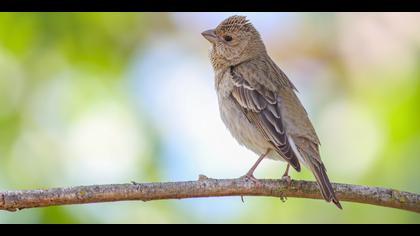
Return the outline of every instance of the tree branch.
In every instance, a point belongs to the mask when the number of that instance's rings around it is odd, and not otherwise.
[[[261,180],[259,184],[242,179],[210,179],[201,175],[199,181],[158,183],[98,185],[73,187],[67,188],[57,188],[42,190],[6,191],[0,193],[0,210],[14,211],[26,208],[45,207],[62,205],[137,200],[145,201],[171,199],[199,198],[206,197],[237,196],[251,196],[288,197],[322,199],[316,182],[293,180],[290,186],[284,181],[278,180]],[[400,209],[420,213],[420,195],[391,189],[343,184],[332,184],[340,201],[354,202]]]

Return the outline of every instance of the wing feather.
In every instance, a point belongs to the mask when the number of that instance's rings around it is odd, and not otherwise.
[[[298,171],[300,171],[300,164],[296,155],[290,145],[282,118],[280,107],[281,104],[280,97],[262,86],[253,86],[242,76],[232,70],[232,78],[234,86],[231,95],[233,98],[242,109],[249,120],[273,146],[274,150],[278,152],[282,157]]]

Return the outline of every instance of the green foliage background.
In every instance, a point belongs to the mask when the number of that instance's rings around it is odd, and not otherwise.
[[[44,188],[56,186],[68,186],[93,183],[83,181],[83,176],[89,175],[84,167],[79,179],[64,175],[72,158],[63,146],[63,137],[82,116],[101,104],[114,103],[121,109],[117,111],[128,115],[142,134],[144,149],[135,155],[139,164],[126,179],[135,178],[144,181],[157,181],[166,180],[159,167],[161,148],[160,135],[146,110],[134,109],[133,97],[128,93],[125,78],[128,66],[136,55],[149,46],[147,39],[158,32],[177,35],[181,29],[172,22],[171,14],[153,13],[0,13],[0,190]],[[328,144],[335,137],[344,141],[323,151],[324,160],[332,160],[337,155],[346,156],[338,162],[330,161],[329,170],[338,182],[381,186],[420,193],[420,121],[420,68],[419,57],[420,34],[417,24],[405,24],[420,19],[419,14],[408,17],[401,15],[390,15],[391,22],[402,22],[405,28],[372,26],[373,39],[368,46],[360,44],[345,32],[357,19],[366,19],[361,25],[372,25],[367,14],[363,15],[327,14],[323,13],[303,14],[297,13],[300,24],[291,40],[279,46],[271,46],[273,57],[279,61],[286,58],[298,58],[303,55],[328,65],[328,72],[324,74],[325,78],[309,83],[308,87],[314,92],[309,96],[317,101],[311,110],[316,127],[331,127],[320,132]],[[259,223],[420,223],[419,215],[397,210],[346,203],[342,212],[321,201],[291,199],[285,204],[277,199],[261,198],[249,198],[244,206],[238,199],[240,211],[218,221],[217,212],[212,215],[197,215],[175,201],[140,203],[118,203],[57,207],[25,210],[15,213],[0,212],[0,223],[173,223],[208,223],[212,222]],[[359,160],[352,155],[352,150],[359,154],[373,146],[377,147],[368,157],[374,157],[363,174],[358,174],[358,167],[354,167],[350,173],[341,174],[334,170],[334,165],[353,165]],[[342,111],[358,115],[344,117],[341,123],[328,125],[322,122],[323,107],[334,106],[336,113]],[[363,48],[374,48],[381,44],[387,50],[394,45],[399,53],[382,55],[368,60]],[[340,54],[336,52],[343,47],[342,41],[353,42],[357,46]],[[376,27],[388,32],[387,37],[376,34]],[[198,38],[203,47],[200,56],[207,52],[207,45]],[[312,178],[307,171],[298,178]],[[82,166],[84,162],[77,162],[72,173],[77,172],[77,165]],[[358,119],[366,126],[358,126]],[[325,86],[325,80],[330,80],[329,86]],[[371,136],[364,131],[372,129]],[[125,179],[116,179],[111,182],[119,182]],[[359,146],[358,140],[366,141]],[[390,38],[396,38],[391,45]],[[333,134],[324,133],[330,129]]]

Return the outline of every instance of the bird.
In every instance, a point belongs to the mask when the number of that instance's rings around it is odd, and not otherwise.
[[[269,56],[264,43],[259,33],[250,21],[244,16],[233,15],[223,20],[216,28],[205,31],[201,33],[204,38],[210,42],[211,46],[209,54],[215,77],[214,82],[217,95],[221,119],[234,138],[242,145],[259,155],[258,159],[244,177],[251,180],[258,182],[253,173],[264,158],[285,161],[287,166],[282,178],[291,183],[291,179],[289,175],[289,167],[292,166],[297,172],[301,172],[301,164],[308,168],[313,174],[318,184],[322,197],[328,202],[333,202],[339,209],[343,209],[326,174],[326,168],[321,159],[319,149],[320,141],[304,107],[297,96],[297,90],[295,86],[287,76]]]

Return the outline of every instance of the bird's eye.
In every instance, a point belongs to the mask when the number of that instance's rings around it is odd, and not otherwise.
[[[224,40],[228,42],[232,41],[233,38],[231,36],[227,35],[225,37],[224,35]]]

